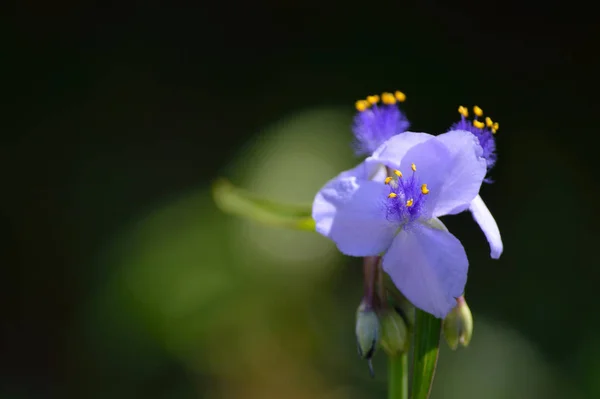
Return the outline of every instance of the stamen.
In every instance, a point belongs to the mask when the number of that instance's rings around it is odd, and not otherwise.
[[[421,189],[421,193],[425,195],[428,194],[430,190],[427,188],[427,184],[422,184]]]
[[[392,105],[396,103],[396,99],[391,93],[387,92],[381,94],[381,100],[384,104],[388,105]]]
[[[388,196],[388,198],[396,198],[397,196],[397,194],[392,192],[392,194],[391,192]]]
[[[491,127],[493,126],[493,122],[490,117],[486,117],[485,119],[485,123],[487,127]]]
[[[413,171],[414,173],[416,170],[416,165],[413,163],[411,163],[411,168]]]
[[[364,100],[357,100],[355,104],[356,109],[360,112],[362,112],[369,108],[370,105],[368,101]]]
[[[479,129],[482,129],[486,126],[485,125],[483,122],[476,120],[473,121],[473,126],[474,126]]]
[[[400,102],[404,102],[406,100],[406,96],[403,92],[399,91],[396,91],[394,94],[397,101]]]
[[[499,124],[496,122],[495,122],[492,127],[492,133],[495,134],[499,128]]]
[[[378,95],[369,95],[371,96],[367,96],[367,101],[372,105],[377,104],[379,102],[380,98]]]
[[[412,206],[414,202],[413,199],[408,199],[410,200],[406,201],[406,205],[407,207],[411,207]]]
[[[399,177],[402,178],[403,175],[402,175],[401,171],[397,170],[392,171]]]
[[[483,116],[483,111],[480,107],[476,106],[474,106],[473,109],[474,114],[479,117]]]
[[[458,111],[464,118],[468,117],[469,113],[467,108],[463,106],[459,106]]]
[[[386,177],[385,181],[384,182],[385,184],[389,184],[393,179],[392,177]]]

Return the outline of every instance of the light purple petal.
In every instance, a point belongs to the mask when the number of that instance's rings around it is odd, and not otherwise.
[[[374,164],[381,163],[392,169],[400,169],[400,164],[405,154],[414,146],[432,139],[436,137],[426,133],[404,132],[404,133],[396,135],[392,137],[381,145],[370,157],[365,160],[365,163],[369,165]]]
[[[482,149],[474,135],[465,131],[453,131],[437,136],[433,139],[416,145],[405,154],[401,164],[401,172],[410,171],[411,162],[416,165],[417,175],[421,183],[427,183],[429,190],[429,197],[427,206],[429,211],[427,216],[435,217],[462,212],[468,208],[471,202],[478,193],[486,172],[486,162],[481,156]]]
[[[456,305],[456,298],[463,294],[465,285],[467,280],[468,262],[465,251],[460,241],[449,232],[416,223],[409,231],[402,230],[394,239],[390,248],[384,256],[383,261],[383,268],[389,275],[399,290],[417,307],[439,318],[444,318]]]
[[[498,227],[494,218],[479,195],[471,202],[470,210],[475,220],[479,225],[487,239],[489,243],[491,252],[490,256],[494,259],[498,259],[503,251],[503,245]]]
[[[356,177],[357,179],[372,180],[379,181],[379,180],[383,181],[387,175],[385,168],[381,163],[371,162],[367,162],[363,161],[355,167],[351,169],[342,172],[335,178],[330,181],[332,181],[336,179],[352,177]]]
[[[448,214],[457,214],[467,209],[466,203],[471,201],[479,192],[483,180],[487,172],[487,164],[485,158],[482,157],[482,149],[478,139],[471,132],[455,130],[438,136],[435,138],[446,146],[451,154],[452,163],[448,165],[447,176],[441,189],[442,193],[434,211],[434,216],[440,216]]]
[[[334,241],[342,253],[352,256],[367,256],[378,255],[386,250],[390,245],[398,225],[388,222],[386,215],[386,200],[390,189],[382,183],[361,179],[354,176],[338,177],[329,182],[317,194],[313,203],[313,210],[312,215],[316,223],[316,231]]]

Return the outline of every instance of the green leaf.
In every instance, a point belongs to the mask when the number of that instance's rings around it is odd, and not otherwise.
[[[226,213],[243,217],[261,223],[276,227],[282,227],[300,230],[315,231],[315,223],[311,216],[312,212],[312,205],[303,205],[282,203],[270,200],[245,190],[236,187],[223,178],[214,183],[212,189],[215,202],[220,209]]]
[[[425,399],[429,398],[433,381],[439,353],[439,348],[442,325],[442,320],[435,317],[427,313],[418,309],[416,311],[414,345],[414,353],[412,393],[412,399]]]

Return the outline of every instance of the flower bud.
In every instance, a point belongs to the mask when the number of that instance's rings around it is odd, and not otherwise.
[[[452,350],[456,350],[459,344],[464,347],[467,347],[471,339],[473,330],[473,320],[471,312],[463,296],[457,298],[457,305],[446,317],[443,322],[443,332],[449,346]]]
[[[395,356],[408,350],[408,334],[406,324],[404,320],[393,308],[385,311],[382,315],[380,320],[381,324],[381,346],[389,356]]]
[[[371,363],[371,359],[378,347],[380,334],[380,325],[378,316],[372,308],[366,305],[363,300],[358,308],[356,316],[356,334],[358,350],[360,357],[369,361],[369,367],[371,375],[373,375],[373,371]]]

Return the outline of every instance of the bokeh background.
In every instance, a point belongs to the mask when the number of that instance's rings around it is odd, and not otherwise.
[[[389,2],[272,2],[260,0],[250,3],[223,2],[193,7],[154,2],[97,5],[92,2],[18,2],[4,15],[2,33],[2,144],[0,149],[2,238],[0,256],[0,398],[385,398],[385,355],[375,357],[376,378],[370,379],[365,362],[358,359],[353,333],[355,311],[361,297],[361,260],[340,256],[332,243],[315,234],[272,229],[220,213],[212,201],[209,184],[219,177],[275,199],[309,203],[320,186],[341,170],[354,165],[350,128],[354,101],[369,94],[400,89],[409,97],[403,107],[415,131],[444,132],[457,118],[457,105],[479,105],[501,125],[497,138],[499,159],[492,176],[496,182],[481,191],[503,234],[505,252],[499,261],[489,260],[487,242],[467,213],[444,220],[466,246],[471,263],[467,297],[476,321],[471,347],[453,352],[443,347],[432,398],[600,398],[600,345],[598,307],[598,141],[597,27],[593,10],[575,2],[557,3],[403,1]]]

